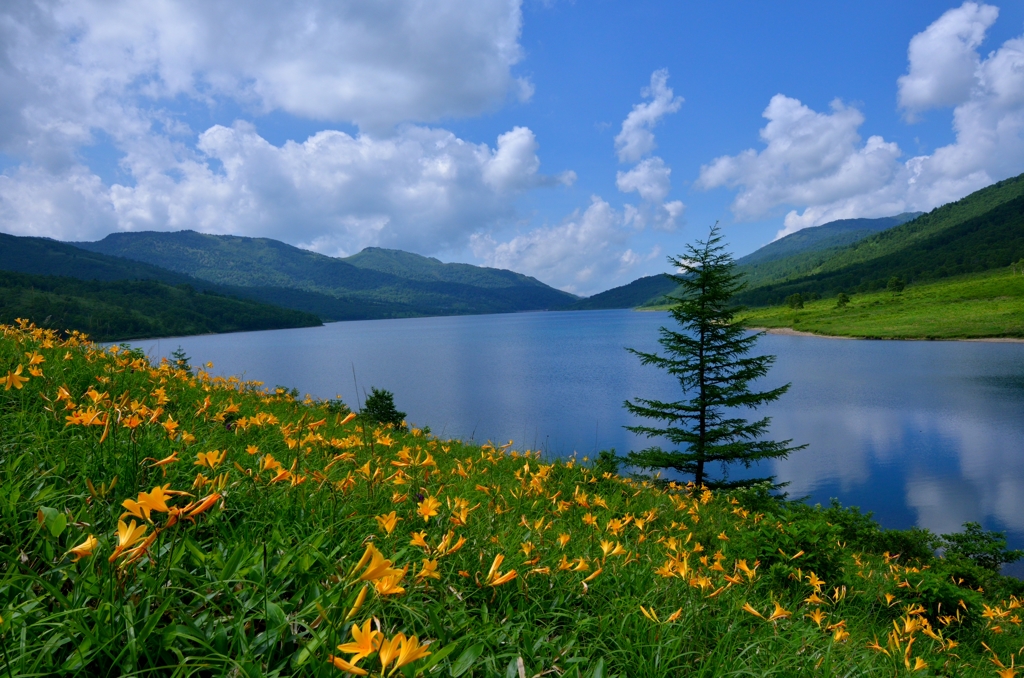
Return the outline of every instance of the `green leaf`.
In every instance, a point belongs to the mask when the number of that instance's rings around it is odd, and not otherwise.
[[[420,667],[419,672],[424,673],[428,671],[439,663],[453,652],[458,646],[458,642],[453,642],[435,652],[432,652],[427,661]]]
[[[275,630],[279,629],[287,623],[287,618],[281,607],[275,603],[271,602],[268,602],[266,610],[266,616],[267,628]]]
[[[53,519],[47,521],[47,525],[52,536],[57,537],[63,532],[67,525],[67,516],[62,512],[56,515]]]
[[[598,658],[594,666],[594,668],[591,674],[592,678],[605,678],[605,663],[603,658]]]
[[[220,574],[220,580],[225,581],[231,579],[236,572],[240,563],[246,552],[243,548],[236,548],[233,552],[224,566]]]
[[[455,661],[451,669],[451,677],[457,678],[467,672],[483,652],[485,648],[484,643],[478,643],[466,649]]]

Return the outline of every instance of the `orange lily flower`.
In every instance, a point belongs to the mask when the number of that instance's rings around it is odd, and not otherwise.
[[[82,543],[69,550],[68,553],[74,555],[72,562],[77,562],[83,557],[93,555],[94,550],[98,544],[98,541],[91,533]]]
[[[383,635],[377,630],[371,628],[372,620],[367,619],[361,628],[357,623],[352,626],[351,631],[353,641],[337,646],[337,650],[353,655],[349,660],[354,664],[376,651],[380,646]]]
[[[422,501],[418,503],[417,514],[424,518],[424,522],[428,522],[430,517],[438,515],[438,509],[441,505],[437,499],[431,496],[427,496]]]
[[[14,372],[9,371],[4,380],[4,390],[7,391],[13,387],[17,390],[21,390],[26,382],[29,381],[29,378],[20,376],[24,369],[23,365],[19,364]]]

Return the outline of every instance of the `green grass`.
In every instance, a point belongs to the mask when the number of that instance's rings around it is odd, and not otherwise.
[[[907,339],[954,339],[1007,337],[1024,338],[1024,275],[1004,268],[988,272],[922,284],[908,286],[902,294],[895,297],[887,292],[852,295],[850,303],[844,308],[837,308],[835,298],[806,302],[803,309],[794,309],[784,306],[750,309],[744,313],[744,321],[751,327],[788,328],[825,335],[870,338]]]
[[[886,531],[857,511],[782,502],[761,489],[729,494],[618,476],[583,459],[551,460],[505,445],[472,445],[432,437],[427,430],[400,431],[350,419],[339,402],[297,401],[286,392],[147,361],[140,353],[114,346],[106,350],[27,325],[0,330],[0,676],[342,676],[328,656],[351,659],[352,627],[370,623],[378,641],[415,635],[431,654],[385,673],[389,676],[869,676],[903,675],[923,663],[916,675],[993,676],[993,657],[1009,665],[1024,643],[1018,610],[1024,585],[966,561],[933,557],[934,540],[927,531]],[[117,551],[119,519],[140,522],[154,539],[133,551]],[[357,664],[378,677],[384,647],[379,645]],[[190,494],[170,496],[164,508],[151,497],[161,488]],[[147,518],[129,515],[136,503],[154,506]]]

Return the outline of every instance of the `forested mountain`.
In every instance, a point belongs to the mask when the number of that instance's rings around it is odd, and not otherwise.
[[[831,249],[846,246],[882,231],[907,222],[921,216],[923,212],[910,212],[891,217],[869,219],[865,218],[839,220],[813,227],[805,228],[774,241],[743,257],[736,260],[737,264],[746,268],[808,252]]]
[[[391,317],[397,312],[412,314],[411,309],[398,305],[380,304],[293,289],[269,287],[241,287],[218,284],[141,262],[82,249],[73,245],[45,238],[16,236],[0,233],[0,270],[19,272],[33,275],[58,276],[94,281],[151,280],[173,285],[188,285],[199,291],[255,301],[313,314],[327,320],[363,319],[369,317]]]
[[[676,284],[666,275],[656,275],[643,277],[625,285],[616,287],[576,302],[568,309],[577,310],[616,309],[637,307],[652,299],[660,299],[677,288]]]
[[[789,277],[794,271],[811,270],[845,246],[915,218],[922,213],[905,213],[898,216],[874,219],[851,219],[835,221],[816,227],[806,228],[771,243],[737,260],[740,270],[745,274],[748,285]],[[611,289],[575,303],[571,309],[630,308],[665,304],[664,296],[675,290],[675,286],[669,278],[660,275],[644,277],[625,285]]]
[[[372,248],[346,259],[325,256],[270,239],[212,235],[183,231],[174,233],[148,232],[113,234],[98,242],[74,244],[85,249],[166,267],[174,271],[219,284],[252,289],[276,288],[275,294],[259,298],[313,311],[312,306],[289,297],[283,290],[333,297],[347,301],[369,318],[504,312],[561,308],[576,301],[576,296],[554,289],[530,277],[508,271],[457,264],[444,264],[437,260],[400,251]],[[323,310],[317,312],[325,319],[339,319]]]
[[[200,291],[186,284],[172,285],[155,280],[86,280],[68,277],[26,274],[0,270],[0,323],[11,324],[17,318],[27,318],[42,327],[60,330],[76,329],[99,341],[109,341],[153,337],[302,327],[321,325],[320,319],[314,315],[261,303],[222,296],[211,291]]]
[[[736,260],[749,287],[753,288],[813,271],[829,259],[840,253],[844,248],[871,236],[917,218],[923,213],[917,212],[877,219],[851,219],[835,221],[815,227],[809,227],[788,235]]]
[[[784,271],[771,280],[753,285],[738,298],[743,303],[754,306],[776,304],[793,294],[829,296],[842,292],[851,293],[882,289],[893,275],[900,277],[909,283],[987,270],[1008,265],[1024,256],[1024,174],[995,184],[909,221],[835,251],[810,270],[794,266],[787,275]]]

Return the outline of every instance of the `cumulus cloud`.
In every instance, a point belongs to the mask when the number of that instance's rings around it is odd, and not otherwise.
[[[0,181],[0,208],[15,234],[44,232],[77,239],[101,237],[112,230],[172,230],[190,228],[206,232],[270,237],[301,244],[328,254],[347,255],[370,245],[396,246],[430,252],[465,245],[470,231],[514,216],[514,197],[524,189],[565,179],[540,175],[536,139],[528,128],[516,128],[498,138],[497,148],[467,142],[444,130],[410,125],[384,139],[327,130],[305,140],[276,146],[260,136],[249,122],[237,122],[231,127],[216,125],[201,134],[194,155],[153,171],[136,170],[136,184],[105,186],[83,166],[58,177],[38,170],[19,172]],[[83,210],[96,217],[82,221]],[[63,224],[57,233],[48,224]]]
[[[350,2],[341,3],[311,0],[286,3],[270,0],[242,3],[225,0],[172,0],[140,7],[129,0],[85,0],[73,3],[36,3],[26,0],[7,2],[3,24],[8,47],[4,66],[5,78],[38,84],[35,92],[58,98],[57,107],[84,100],[94,105],[105,98],[132,94],[150,100],[183,96],[202,100],[223,95],[264,111],[279,110],[307,118],[353,122],[363,128],[381,131],[396,123],[474,114],[499,104],[510,92],[528,100],[532,87],[527,80],[514,78],[509,70],[522,56],[518,42],[522,21],[519,0]]]
[[[630,235],[629,231],[623,228],[623,216],[604,200],[597,196],[592,196],[590,205],[582,212],[577,210],[559,225],[534,229],[504,242],[499,242],[489,235],[477,234],[472,237],[471,244],[474,254],[490,266],[524,272],[570,292],[581,294],[591,294],[607,287],[606,280],[624,275],[638,264],[660,255],[658,248],[646,255],[638,254],[627,246]]]
[[[645,103],[636,104],[623,122],[621,129],[615,140],[616,151],[621,162],[637,162],[645,155],[653,151],[655,147],[653,129],[664,115],[678,111],[683,102],[683,98],[674,96],[673,90],[667,84],[669,74],[666,68],[654,72],[651,77],[650,85],[642,90],[642,97],[652,100]]]
[[[675,97],[673,91],[667,85],[669,74],[665,68],[652,73],[650,85],[642,91],[642,96],[653,101],[635,105],[622,124],[621,132],[616,136],[615,144],[620,162],[635,162],[634,167],[627,171],[617,171],[616,186],[623,193],[637,192],[641,200],[639,205],[628,204],[624,206],[625,222],[641,230],[649,225],[661,230],[672,231],[685,208],[680,200],[665,202],[671,188],[671,168],[658,156],[643,157],[655,149],[655,139],[652,129],[663,116],[677,111],[683,102],[682,97]]]
[[[470,233],[512,221],[517,197],[533,188],[573,183],[576,174],[542,175],[536,137],[530,129],[518,126],[498,137],[494,148],[415,121],[476,114],[514,98],[526,102],[533,94],[533,83],[510,72],[520,58],[521,0],[360,1],[341,3],[307,0],[291,3],[172,0],[140,8],[127,0],[86,0],[70,3],[11,0],[0,11],[0,151],[19,163],[0,175],[0,222],[6,232],[80,240],[97,239],[114,230],[178,229],[272,237],[330,254],[349,254],[372,244],[434,253],[465,248]],[[248,118],[270,112],[357,125],[356,134],[327,129],[306,138],[273,145],[244,120],[194,131],[186,121],[189,107],[226,107]],[[118,169],[117,177],[101,176],[85,159],[98,142]]]
[[[722,186],[743,187],[733,204],[733,211],[742,219],[757,218],[779,204],[810,204],[827,203],[882,188],[893,178],[900,152],[896,145],[873,135],[863,146],[857,131],[865,119],[858,110],[833,101],[831,113],[817,113],[795,99],[776,94],[762,115],[769,121],[759,134],[767,147],[759,152],[749,149],[735,156],[724,156],[701,168],[697,186],[703,188]]]
[[[739,219],[757,219],[789,206],[779,237],[800,229],[844,218],[886,216],[906,211],[927,211],[999,180],[1024,171],[1024,36],[1009,40],[983,59],[974,51],[996,16],[992,7],[968,3],[945,14],[912,41],[910,73],[900,80],[901,101],[909,112],[956,102],[953,114],[955,141],[929,154],[903,159],[897,145],[875,135],[862,142],[858,130],[865,120],[861,112],[836,100],[829,113],[817,113],[796,99],[775,95],[762,115],[769,121],[759,134],[766,148],[718,158],[702,168],[696,186],[707,189],[723,186],[740,189],[731,207]],[[952,67],[948,79],[919,63],[943,40],[959,64],[974,63],[969,87],[959,82],[963,71]]]
[[[975,83],[980,60],[977,49],[983,41],[987,29],[996,21],[999,11],[996,7],[967,1],[961,7],[948,11],[926,29],[912,38],[908,50],[909,72],[898,79],[898,96],[900,106],[912,114],[932,108],[954,106],[967,100]]]

